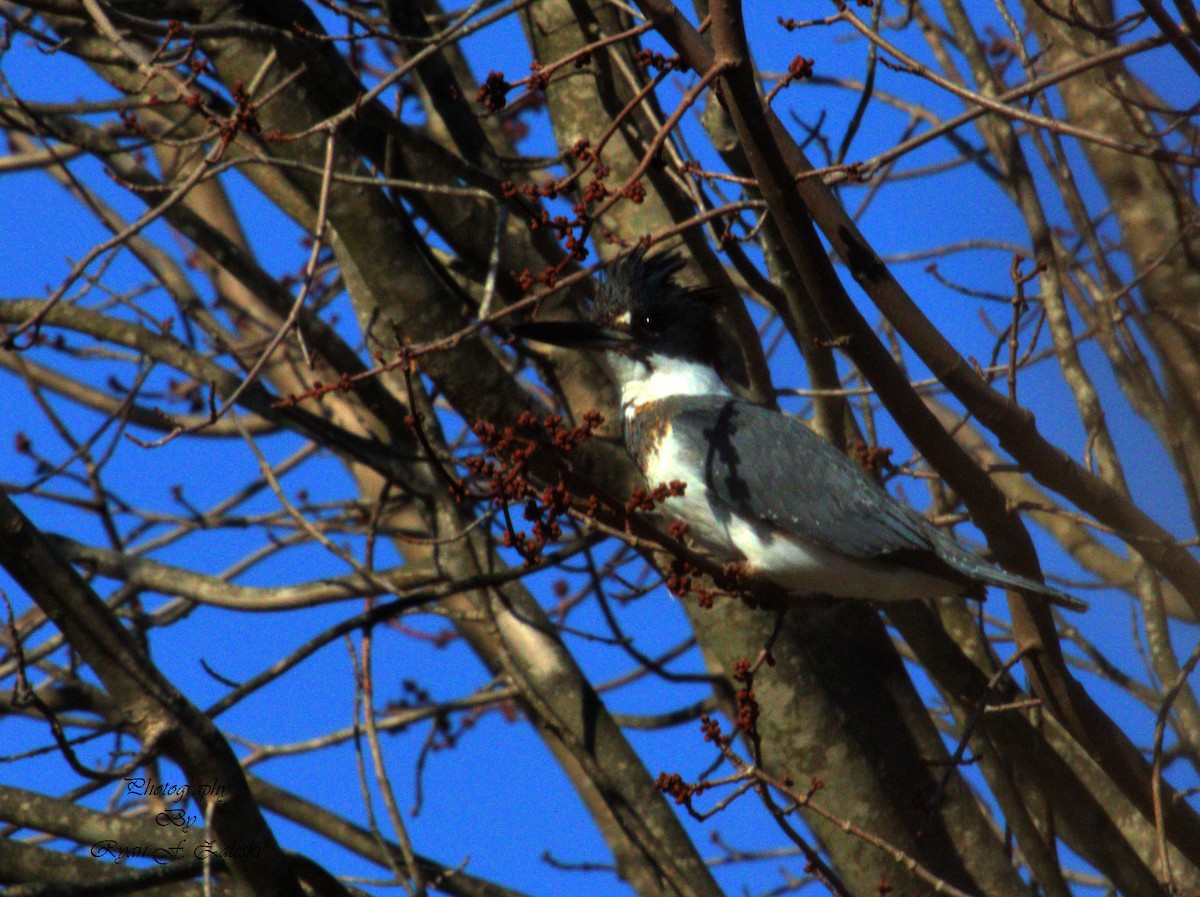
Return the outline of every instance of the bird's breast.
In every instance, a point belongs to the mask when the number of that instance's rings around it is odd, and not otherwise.
[[[669,409],[653,407],[659,403],[647,403],[631,413],[627,412],[625,433],[627,447],[643,474],[648,486],[652,489],[660,484],[679,480],[685,484],[683,495],[668,498],[659,509],[663,519],[682,521],[688,525],[690,538],[722,556],[720,560],[731,560],[741,556],[728,530],[728,520],[722,521],[708,489],[703,446],[686,445],[671,425]]]

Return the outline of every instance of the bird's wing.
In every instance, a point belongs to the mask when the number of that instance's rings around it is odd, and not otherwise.
[[[680,446],[691,446],[704,456],[691,459],[703,466],[706,485],[719,508],[764,522],[777,532],[859,559],[897,560],[947,578],[1032,592],[1070,609],[1086,611],[1087,603],[1054,588],[991,565],[958,544],[912,509],[900,503],[825,440],[791,417],[734,398],[693,396],[668,411],[671,428]]]
[[[917,513],[898,502],[830,444],[795,419],[740,400],[715,396],[693,397],[670,418],[672,435],[681,439],[675,444],[697,447],[707,486],[714,500],[731,512],[758,520],[786,535],[804,540],[855,558],[873,559],[896,553],[925,553],[935,551],[929,525]]]

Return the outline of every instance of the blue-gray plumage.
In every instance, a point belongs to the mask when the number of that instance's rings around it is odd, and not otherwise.
[[[1000,569],[964,549],[915,510],[897,501],[855,464],[796,419],[735,397],[718,375],[719,336],[706,294],[681,287],[673,280],[683,261],[675,256],[645,257],[640,251],[614,267],[599,294],[592,323],[536,322],[513,328],[519,336],[553,344],[602,350],[622,393],[622,414],[626,447],[651,486],[677,479],[687,484],[683,495],[663,503],[662,514],[688,523],[688,536],[720,562],[744,561],[750,571],[796,593],[893,600],[962,595],[983,598],[985,585],[1019,589],[1077,609],[1082,603],[1060,591]]]

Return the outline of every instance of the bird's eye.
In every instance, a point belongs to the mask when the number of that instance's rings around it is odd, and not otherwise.
[[[661,313],[655,312],[644,312],[634,317],[638,328],[652,334],[657,334],[661,333],[666,329],[668,322],[666,316]]]

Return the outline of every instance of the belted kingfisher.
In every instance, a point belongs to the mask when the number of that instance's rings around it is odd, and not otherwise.
[[[661,514],[688,524],[687,534],[717,562],[744,561],[748,573],[760,576],[793,593],[887,600],[961,596],[983,599],[986,585],[1014,588],[1078,610],[1087,606],[1063,592],[993,566],[962,547],[915,510],[899,502],[842,453],[795,418],[736,397],[718,374],[720,345],[716,321],[704,292],[677,285],[674,276],[684,264],[682,257],[667,253],[648,258],[640,249],[612,267],[597,296],[592,322],[542,321],[515,325],[511,331],[520,338],[561,346],[601,350],[620,390],[625,446],[651,486],[678,479],[686,484],[683,494],[663,502]]]

